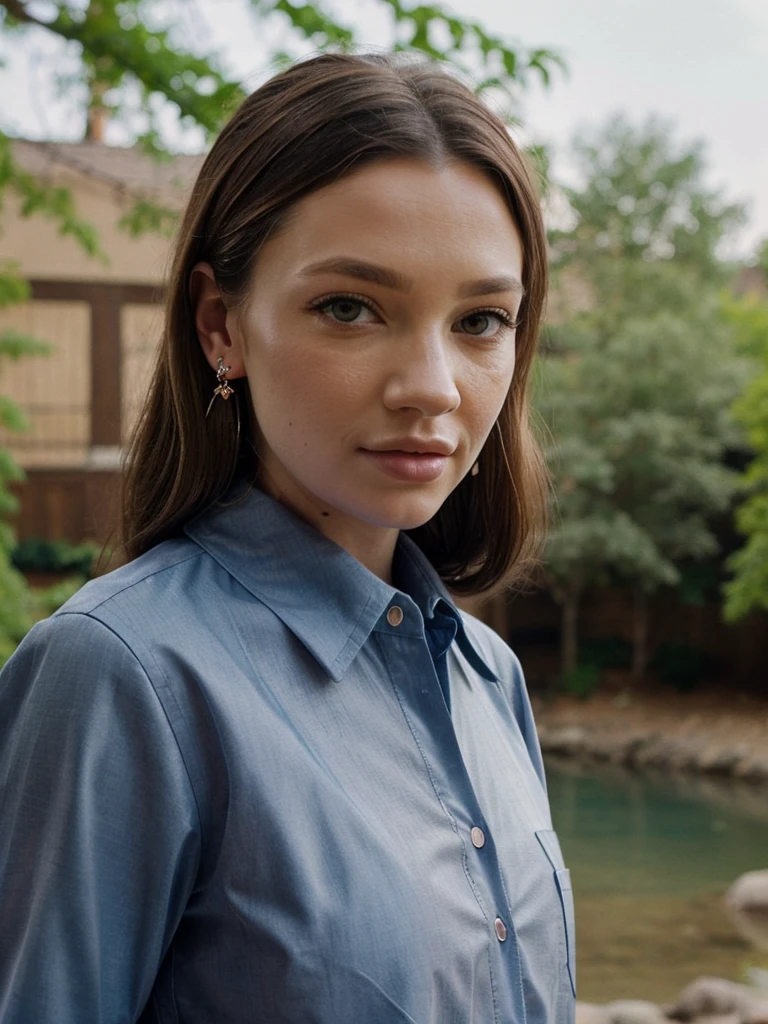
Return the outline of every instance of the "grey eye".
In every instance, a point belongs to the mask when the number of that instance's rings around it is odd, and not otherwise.
[[[330,311],[332,316],[340,322],[354,322],[359,316],[364,307],[361,302],[350,299],[337,299],[327,304],[325,308]]]
[[[476,314],[471,314],[462,320],[466,333],[473,335],[483,335],[491,325],[491,317],[487,314],[478,313]]]

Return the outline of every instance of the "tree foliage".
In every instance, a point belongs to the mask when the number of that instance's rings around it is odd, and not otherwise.
[[[15,535],[8,521],[17,513],[18,502],[11,490],[11,485],[24,479],[24,475],[5,448],[0,447],[0,666],[4,663],[31,624],[31,598],[24,577],[11,566],[10,555],[15,543]],[[0,333],[0,365],[17,361],[26,355],[42,353],[48,349],[45,345],[18,332],[9,330]],[[27,286],[11,266],[0,278],[0,309],[26,298],[28,294]],[[11,431],[26,430],[26,418],[17,404],[8,395],[0,395],[0,426]]]
[[[740,208],[726,205],[702,184],[703,161],[700,149],[680,150],[668,129],[654,121],[638,128],[616,119],[591,138],[578,138],[574,148],[584,178],[581,187],[566,189],[574,224],[551,235],[556,278],[548,356],[544,361],[540,405],[549,433],[549,454],[555,477],[557,505],[546,557],[546,575],[553,593],[564,607],[564,669],[573,670],[577,664],[576,613],[584,588],[609,581],[626,584],[636,592],[635,675],[641,676],[645,667],[645,595],[679,580],[681,563],[707,557],[718,551],[710,520],[729,507],[737,476],[722,463],[726,450],[739,443],[739,433],[727,410],[744,383],[745,367],[734,351],[732,333],[722,313],[721,287],[729,272],[717,256],[718,243],[741,219]]]
[[[734,577],[725,586],[725,611],[727,619],[734,621],[755,610],[768,611],[768,300],[755,293],[727,302],[726,313],[736,332],[739,347],[754,362],[756,369],[743,392],[734,405],[734,416],[744,427],[754,455],[742,482],[747,495],[736,514],[736,525],[746,538],[744,545],[728,561]],[[764,272],[768,279],[768,242],[763,247],[759,264],[764,263]]]
[[[157,99],[172,103],[181,119],[202,129],[212,138],[245,95],[245,87],[226,73],[218,55],[203,48],[193,53],[180,44],[179,26],[168,20],[176,11],[166,0],[50,0],[48,17],[38,13],[39,6],[27,0],[0,0],[0,15],[4,14],[4,31],[21,31],[34,27],[80,46],[81,73],[68,83],[71,89],[86,84],[92,102],[119,114],[129,104],[132,91],[139,89],[140,105],[149,126],[140,139],[153,150],[167,147],[157,116]],[[477,20],[454,17],[442,4],[411,5],[395,0],[367,0],[372,7],[384,7],[391,21],[394,49],[420,52],[435,60],[448,61],[481,78],[479,89],[498,88],[511,94],[535,76],[546,85],[562,60],[547,48],[527,49],[486,30]],[[286,0],[246,0],[254,16],[254,33],[263,20],[283,18],[295,43],[306,43],[317,49],[350,51],[361,44],[354,30],[333,16],[325,0],[299,4]],[[273,55],[285,61],[301,51],[295,46],[293,52]]]

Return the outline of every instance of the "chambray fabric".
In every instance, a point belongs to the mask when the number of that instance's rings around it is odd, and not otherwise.
[[[570,886],[549,814],[542,764],[520,666],[511,650],[481,622],[456,610],[436,575],[412,542],[400,537],[391,587],[265,494],[253,489],[244,498],[204,514],[178,539],[165,542],[126,566],[87,585],[54,616],[34,628],[0,675],[0,1020],[5,1024],[462,1024],[569,1024],[574,1014],[573,910]],[[483,829],[485,845],[472,844],[472,827]]]

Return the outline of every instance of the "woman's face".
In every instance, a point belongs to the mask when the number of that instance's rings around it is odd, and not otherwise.
[[[339,531],[367,526],[397,530],[417,527],[431,518],[474,464],[507,396],[515,365],[515,323],[521,299],[522,248],[519,234],[502,197],[483,174],[471,166],[453,162],[438,170],[412,159],[373,163],[304,199],[295,206],[285,226],[265,245],[259,257],[247,303],[226,318],[232,348],[224,354],[232,378],[246,373],[261,434],[262,487],[283,499],[339,542]]]

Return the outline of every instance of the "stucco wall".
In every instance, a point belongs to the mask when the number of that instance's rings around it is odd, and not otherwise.
[[[98,230],[101,246],[108,256],[107,264],[88,256],[73,238],[60,235],[55,224],[41,216],[21,217],[18,202],[12,194],[7,196],[2,218],[0,237],[0,261],[10,260],[20,264],[21,271],[26,277],[50,280],[102,280],[157,285],[163,280],[169,249],[169,240],[150,233],[134,240],[117,223],[133,204],[132,200],[99,180],[90,179],[67,168],[58,168],[52,173],[51,182],[71,190],[79,215]]]

